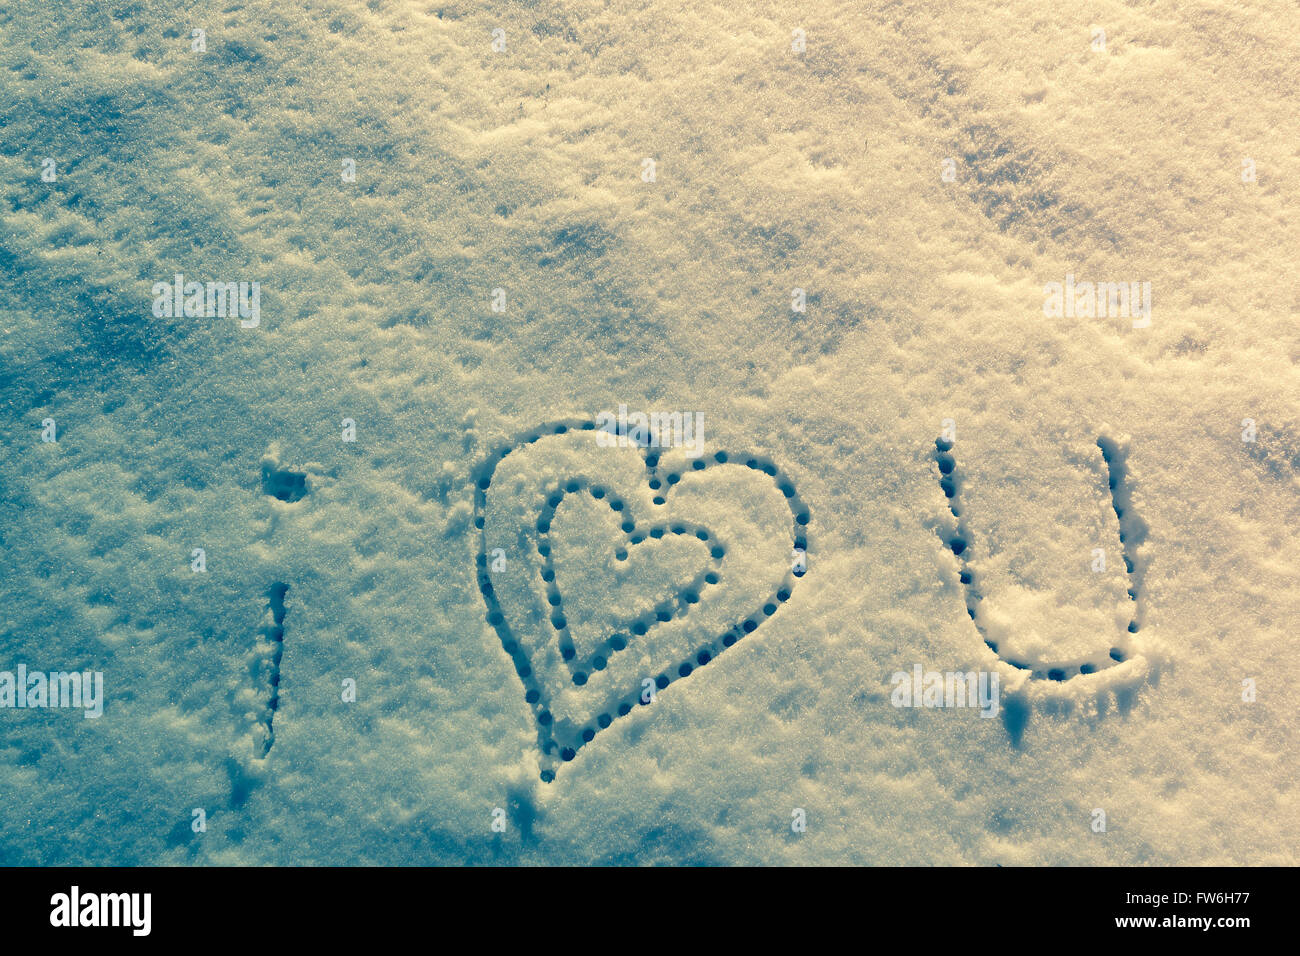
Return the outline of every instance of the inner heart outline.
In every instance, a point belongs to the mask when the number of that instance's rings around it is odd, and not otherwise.
[[[487,608],[487,621],[494,629],[521,680],[538,729],[538,745],[542,758],[541,780],[553,782],[558,764],[574,760],[578,751],[617,718],[629,714],[634,706],[645,704],[638,685],[606,700],[603,710],[583,727],[558,727],[550,711],[550,694],[538,678],[524,648],[511,631],[488,573],[486,522],[487,493],[497,466],[511,453],[548,437],[574,431],[596,431],[597,423],[589,419],[570,419],[544,424],[522,433],[493,451],[474,471],[474,524],[479,542],[476,556],[477,582]],[[750,633],[792,596],[796,580],[805,573],[802,567],[792,563],[768,598],[722,634],[706,640],[695,652],[658,675],[654,684],[659,691],[703,666]],[[806,551],[810,511],[798,495],[793,483],[774,463],[758,456],[737,456],[724,450],[691,461],[691,471],[702,471],[721,464],[741,465],[770,477],[783,496],[792,518],[792,546],[796,551]],[[616,424],[606,430],[640,449],[650,490],[659,491],[653,503],[665,504],[668,490],[680,480],[681,474],[661,472],[658,450],[652,438]],[[708,532],[712,556],[719,544],[711,531],[688,522],[666,522],[662,528],[681,527]],[[570,478],[564,493],[575,493],[594,484],[585,478]],[[538,520],[539,548],[543,540],[549,552],[549,521]],[[632,534],[651,533],[658,525],[633,523]],[[551,494],[543,511],[552,518],[560,502]],[[549,553],[543,554],[550,577],[548,587],[555,583]]]
[[[727,548],[716,534],[703,526],[683,521],[640,524],[633,520],[622,501],[605,493],[602,486],[591,484],[585,477],[568,480],[563,489],[550,495],[537,524],[539,539],[538,550],[544,561],[542,580],[546,585],[552,625],[556,630],[562,657],[568,666],[575,684],[582,687],[591,671],[603,669],[610,657],[628,646],[632,638],[620,631],[625,630],[638,637],[645,635],[652,626],[682,617],[689,607],[700,602],[705,588],[717,585],[721,579],[720,568]],[[713,570],[701,572],[672,598],[670,610],[646,613],[604,639],[600,647],[582,660],[578,659],[575,646],[563,611],[563,599],[555,571],[550,540],[550,527],[559,506],[567,496],[585,491],[596,500],[603,500],[615,514],[624,516],[620,527],[632,547],[651,539],[661,539],[667,534],[678,536],[690,535],[709,546]]]

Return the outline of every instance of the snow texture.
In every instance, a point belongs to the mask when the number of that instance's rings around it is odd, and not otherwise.
[[[57,709],[0,709],[0,862],[8,864],[1290,864],[1300,859],[1294,624],[1300,616],[1300,414],[1296,91],[1300,86],[1300,13],[1292,0],[1063,4],[977,0],[711,4],[468,0],[12,0],[0,12],[0,667],[104,673],[104,716]],[[924,670],[997,673],[1002,710],[892,706],[892,674]],[[597,416],[620,408],[702,415],[705,452],[598,444]],[[257,281],[261,317],[156,315],[154,284]],[[1085,309],[1047,316],[1045,286],[1070,282],[1151,283],[1150,322]]]

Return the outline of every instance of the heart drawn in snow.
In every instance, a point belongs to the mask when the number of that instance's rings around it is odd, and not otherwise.
[[[789,479],[766,458],[720,451],[692,459],[678,449],[659,448],[654,437],[580,420],[541,425],[495,451],[475,472],[475,527],[478,535],[477,582],[487,607],[487,617],[515,665],[537,725],[544,781],[612,722],[653,701],[655,693],[705,665],[753,631],[788,601],[802,572],[809,512]]]

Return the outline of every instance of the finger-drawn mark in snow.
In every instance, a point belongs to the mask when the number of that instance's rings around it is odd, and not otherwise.
[[[292,503],[300,500],[307,495],[307,474],[289,469],[274,467],[264,460],[262,467],[262,485],[264,493],[285,502]]]
[[[274,743],[273,721],[279,704],[280,669],[283,652],[284,630],[283,624],[286,613],[285,598],[289,586],[281,582],[274,582],[268,590],[267,614],[271,620],[262,628],[262,635],[267,643],[263,666],[268,674],[268,701],[263,713],[264,735],[257,758],[262,759],[267,757]]]
[[[595,652],[580,660],[564,614],[564,602],[556,576],[550,536],[550,528],[556,512],[566,496],[586,491],[596,500],[604,500],[614,514],[622,516],[621,530],[626,534],[629,548],[643,543],[648,539],[659,539],[668,534],[693,537],[711,546],[712,570],[700,574],[671,601],[629,623],[626,629],[631,635],[641,636],[657,623],[665,623],[684,615],[690,606],[699,603],[706,587],[717,584],[720,579],[720,566],[726,550],[705,527],[685,522],[639,525],[624,513],[624,501],[608,496],[600,485],[589,488],[586,479],[577,478],[568,480],[563,488],[549,498],[537,522],[538,550],[545,562],[542,578],[547,590],[548,603],[552,609],[550,620],[557,633],[561,655],[568,665],[574,683],[582,687],[593,670],[602,670],[614,654],[625,649],[632,639],[629,634],[615,633],[609,636]],[[628,548],[620,548],[615,555],[616,560],[627,560]]]
[[[710,528],[686,521],[657,522],[632,515],[630,506],[591,478],[572,477],[548,497],[534,525],[527,531],[543,561],[541,576],[550,612],[548,621],[575,690],[584,687],[592,672],[605,669],[612,658],[657,626],[682,617],[720,581],[727,547]],[[618,561],[647,540],[675,536],[694,538],[709,548],[710,567],[649,614],[640,616],[606,637],[593,652],[580,657],[568,628],[563,596],[556,581],[549,527],[561,503],[570,495],[586,495],[605,503],[620,519],[625,542],[612,557]],[[487,495],[497,468],[508,455],[551,436],[596,431],[595,421],[577,419],[550,423],[531,429],[494,451],[474,472],[474,525],[478,533],[477,582],[487,608],[487,618],[513,662],[536,722],[542,759],[541,780],[552,782],[559,763],[573,760],[580,749],[614,721],[645,702],[641,683],[619,688],[592,719],[577,726],[560,728],[550,711],[554,689],[538,676],[524,644],[508,625],[489,567],[486,526]],[[657,447],[615,424],[610,433],[627,438],[639,451],[655,507],[666,504],[670,492],[686,475],[726,465],[742,466],[771,478],[791,513],[793,549],[806,552],[810,512],[797,493],[794,484],[770,459],[719,452],[695,460],[680,473],[662,465]],[[791,598],[796,580],[806,573],[802,564],[791,564],[769,594],[724,632],[701,640],[690,654],[673,662],[653,679],[657,692],[706,665],[756,629]]]
[[[1126,570],[1130,578],[1129,597],[1134,603],[1134,617],[1128,628],[1131,633],[1137,633],[1139,626],[1139,603],[1143,590],[1142,586],[1145,569],[1140,557],[1139,548],[1145,543],[1149,528],[1135,512],[1133,506],[1133,487],[1129,476],[1127,448],[1110,436],[1103,434],[1097,442],[1108,468],[1108,482],[1118,523]]]
[[[980,609],[983,598],[977,574],[970,561],[970,536],[961,499],[962,477],[953,454],[953,443],[940,438],[935,441],[934,459],[938,467],[940,483],[955,522],[951,527],[939,529],[940,537],[961,563],[960,580],[965,590],[967,612],[988,648],[1010,667],[1028,672],[1030,679],[1060,682],[1109,669],[1139,656],[1134,636],[1139,630],[1142,569],[1139,564],[1139,547],[1147,537],[1148,527],[1133,511],[1126,449],[1112,437],[1103,434],[1096,441],[1107,467],[1112,504],[1118,520],[1124,561],[1129,580],[1128,595],[1133,605],[1133,614],[1126,632],[1117,638],[1105,658],[1074,664],[1058,662],[1053,666],[1040,663],[1037,668],[1003,654],[984,626]]]

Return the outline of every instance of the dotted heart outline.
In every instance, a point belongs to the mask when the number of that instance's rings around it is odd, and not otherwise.
[[[476,565],[478,586],[487,608],[487,622],[493,627],[522,682],[538,729],[538,745],[542,755],[541,780],[553,782],[558,764],[572,761],[582,746],[638,705],[645,705],[640,684],[614,700],[586,726],[566,734],[557,728],[550,712],[549,695],[536,677],[526,653],[511,631],[499,604],[488,570],[485,509],[488,491],[497,466],[511,453],[547,437],[574,431],[596,431],[595,420],[572,419],[545,424],[519,434],[515,439],[499,447],[474,469],[474,524],[478,539]],[[751,633],[792,596],[796,580],[805,574],[791,567],[786,571],[778,588],[753,612],[727,630],[700,645],[694,653],[654,678],[657,691],[685,678]],[[792,513],[792,549],[806,550],[810,511],[799,496],[792,481],[770,460],[757,456],[736,456],[724,450],[692,460],[689,470],[697,472],[725,464],[741,465],[771,477]],[[680,480],[681,474],[660,468],[658,448],[651,446],[649,437],[631,435],[618,424],[606,432],[624,438],[639,448],[656,505],[665,504],[668,490]],[[583,477],[574,477],[558,492],[552,492],[537,522],[538,548],[545,561],[543,576],[549,570],[548,598],[558,594],[550,561],[549,523],[565,494],[588,492],[600,486]],[[684,522],[638,523],[625,516],[622,530],[632,538],[657,531],[708,535],[713,561],[720,567],[719,543],[709,530]],[[562,618],[562,604],[550,606],[560,614],[559,626],[553,612],[551,624],[560,634],[561,650],[578,687],[585,683],[586,675],[601,655],[599,650],[580,663],[564,653],[568,625]],[[638,636],[662,621],[653,613],[634,622],[629,630]],[[614,639],[625,635],[614,634],[601,645],[615,653]]]
[[[580,662],[564,614],[562,597],[556,577],[550,540],[550,526],[560,504],[570,495],[585,491],[595,500],[602,500],[615,514],[623,517],[621,528],[631,547],[650,539],[661,539],[667,534],[678,536],[691,535],[709,546],[712,570],[701,573],[674,597],[671,608],[642,615],[626,628],[632,635],[642,636],[655,624],[668,622],[684,615],[689,607],[700,602],[704,587],[717,585],[721,579],[721,564],[726,551],[725,545],[707,528],[687,522],[675,522],[668,524],[639,525],[624,511],[625,503],[614,497],[607,498],[604,487],[590,484],[585,478],[569,479],[562,490],[550,495],[537,522],[538,542],[537,549],[545,561],[541,576],[547,587],[548,605],[552,608],[551,623],[556,630],[562,657],[568,666],[575,686],[583,686],[592,670],[604,670],[610,657],[628,647],[631,637],[617,631],[604,640],[599,648]],[[615,560],[626,560],[629,551],[620,548]],[[656,497],[656,503],[663,504],[665,499]]]

